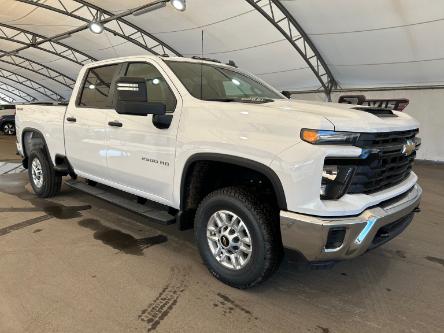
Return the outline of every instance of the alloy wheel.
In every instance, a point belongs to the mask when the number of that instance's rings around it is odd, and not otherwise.
[[[225,210],[220,210],[213,214],[210,218],[207,225],[207,238],[209,247],[215,259],[222,265],[227,268],[234,270],[239,270],[245,267],[251,258],[253,246],[249,230],[241,218],[232,212]]]
[[[32,177],[34,184],[37,188],[41,188],[43,184],[43,172],[41,162],[40,163],[39,159],[35,158],[32,162],[32,166],[31,164],[32,170],[31,169],[32,175]]]
[[[3,130],[5,134],[9,135],[13,135],[15,132],[15,128],[13,124],[5,124]]]

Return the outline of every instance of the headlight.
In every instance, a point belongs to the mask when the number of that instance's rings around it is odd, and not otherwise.
[[[314,144],[322,144],[345,145],[352,145],[356,143],[359,138],[360,134],[351,132],[340,132],[325,130],[302,129],[300,135],[301,139],[309,143]]]
[[[421,146],[422,140],[420,137],[416,137],[413,139],[415,144],[416,150],[419,150],[420,146]]]
[[[321,184],[320,195],[321,199],[327,200],[331,200],[338,199],[343,196],[346,192],[350,184],[350,182],[355,171],[355,166],[339,165],[324,165],[322,176],[322,180]]]

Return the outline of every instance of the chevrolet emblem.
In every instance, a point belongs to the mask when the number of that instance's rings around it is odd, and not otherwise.
[[[415,150],[416,149],[416,145],[414,141],[412,140],[407,140],[405,144],[403,146],[400,152],[406,156],[410,156]]]

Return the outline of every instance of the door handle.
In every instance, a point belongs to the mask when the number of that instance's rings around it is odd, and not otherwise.
[[[69,122],[76,122],[76,118],[74,117],[68,117],[65,119]]]
[[[112,121],[108,122],[108,125],[114,127],[122,127],[123,125],[121,122],[117,121]]]

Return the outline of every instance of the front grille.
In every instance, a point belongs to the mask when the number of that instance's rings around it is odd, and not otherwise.
[[[413,130],[381,133],[362,133],[360,136],[356,146],[363,148],[376,148],[388,146],[397,145],[396,144],[401,146],[409,139],[413,140],[418,132],[418,128]]]
[[[360,158],[334,158],[330,157],[325,160],[325,165],[332,165],[353,167],[354,171],[353,176],[345,180],[346,184],[338,182],[347,189],[345,193],[352,194],[369,194],[384,190],[402,182],[409,177],[416,154],[415,150],[409,155],[403,152],[404,145],[410,140],[416,145],[416,149],[420,144],[420,139],[415,137],[419,130],[414,130],[383,133],[361,133],[359,139],[354,145],[363,149]]]
[[[402,149],[407,140],[414,140],[418,130],[416,129],[407,131],[382,133],[365,133],[361,134],[356,146],[362,148],[364,154],[369,154],[366,158],[356,162],[356,170],[347,193],[360,193],[369,194],[377,192],[393,186],[400,183],[406,179],[410,174],[416,154],[415,152],[408,156],[403,153]]]

